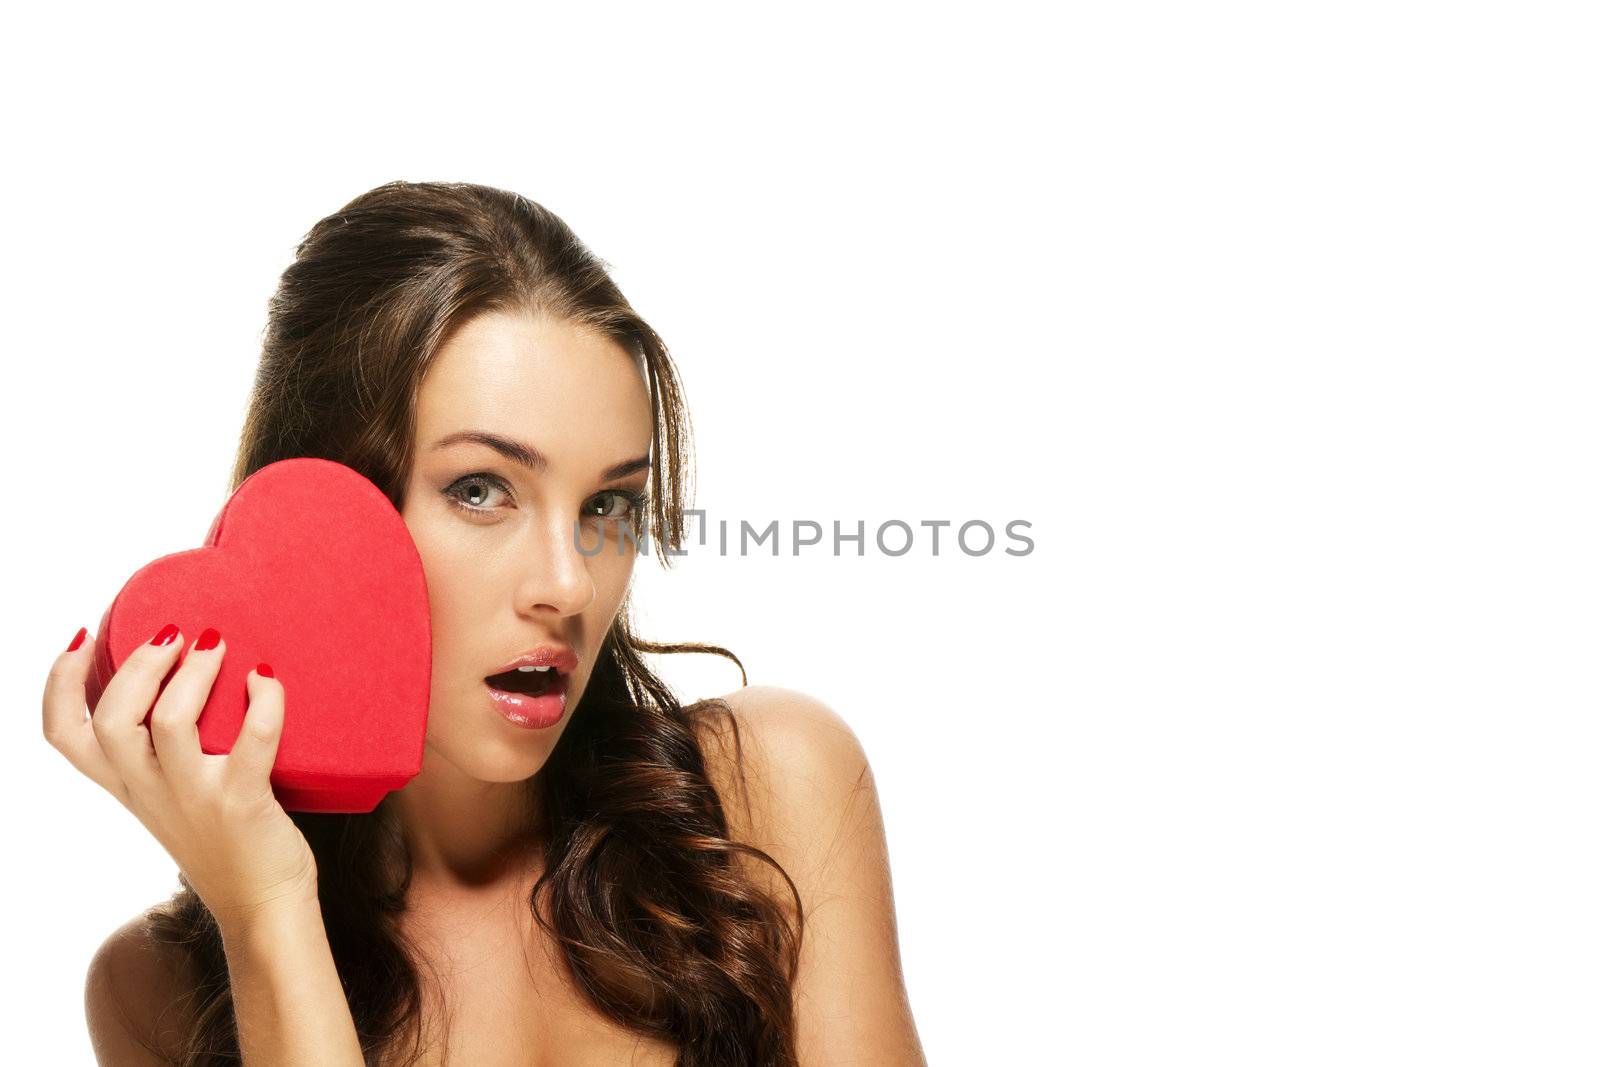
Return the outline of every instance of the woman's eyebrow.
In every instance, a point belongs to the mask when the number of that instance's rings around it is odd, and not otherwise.
[[[548,468],[549,462],[546,456],[535,447],[503,436],[482,431],[469,430],[452,433],[435,442],[431,450],[436,450],[460,443],[475,443],[491,448],[507,458],[535,472],[541,472]],[[601,480],[617,479],[647,468],[650,462],[648,454],[612,465],[602,472]]]

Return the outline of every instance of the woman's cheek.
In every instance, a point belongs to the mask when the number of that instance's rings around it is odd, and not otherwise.
[[[603,550],[588,559],[591,577],[596,587],[598,596],[604,598],[619,589],[625,588],[632,572],[637,553],[629,549],[619,553],[616,548],[615,533],[607,531]]]

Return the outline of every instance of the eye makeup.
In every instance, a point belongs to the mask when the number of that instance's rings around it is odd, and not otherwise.
[[[642,513],[648,502],[647,494],[641,489],[619,487],[601,491],[585,503],[584,518],[628,520]],[[461,495],[462,491],[478,486],[485,486],[512,497],[512,490],[505,480],[489,472],[479,471],[457,478],[440,493],[456,509],[477,517],[491,513],[497,508],[468,503]],[[606,498],[622,500],[628,508],[623,514],[597,514],[588,510],[593,501]]]

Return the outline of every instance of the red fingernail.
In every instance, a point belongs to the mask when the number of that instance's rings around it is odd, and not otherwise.
[[[255,671],[259,676],[269,678],[275,677],[272,669],[270,665],[266,663],[259,663]]]
[[[180,630],[176,624],[168,623],[151,639],[150,644],[158,646],[170,644]]]
[[[204,651],[214,649],[220,641],[220,632],[214,628],[207,628],[203,632],[194,646],[194,651]]]
[[[86,627],[80,627],[67,649],[68,652],[74,651],[81,646],[86,635]]]

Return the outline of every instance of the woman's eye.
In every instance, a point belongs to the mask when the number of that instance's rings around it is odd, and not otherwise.
[[[497,479],[481,474],[474,474],[459,479],[443,491],[447,499],[457,507],[467,511],[494,511],[493,493],[509,493],[509,488]]]
[[[610,519],[614,518],[619,519],[630,517],[641,505],[641,495],[630,491],[616,490],[600,494],[592,498],[586,514],[592,517]]]

